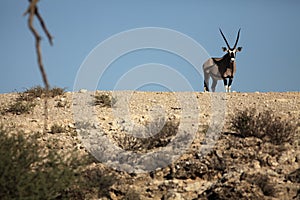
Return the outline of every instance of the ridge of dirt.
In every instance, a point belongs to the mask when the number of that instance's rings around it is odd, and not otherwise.
[[[183,104],[178,99],[178,95],[186,96],[186,98],[194,97],[198,105],[192,105],[199,110],[198,117],[198,124],[190,124],[198,128],[195,137],[188,150],[181,155],[179,159],[163,168],[147,173],[128,173],[111,169],[106,165],[95,160],[86,167],[92,170],[98,170],[114,176],[116,181],[106,188],[107,193],[91,192],[85,195],[85,199],[233,199],[300,199],[300,126],[293,142],[280,145],[275,145],[254,137],[242,138],[229,130],[229,120],[240,110],[251,108],[261,112],[267,109],[271,110],[282,119],[292,119],[300,121],[300,92],[288,92],[278,93],[274,92],[262,93],[220,93],[221,102],[225,105],[220,108],[225,111],[223,132],[219,136],[213,148],[205,155],[201,155],[201,151],[205,144],[205,133],[211,124],[213,106],[211,93],[196,92],[192,93],[156,92],[139,92],[123,91],[124,96],[130,94],[128,105],[130,112],[129,116],[116,115],[113,110],[121,106],[116,97],[116,103],[113,107],[107,106],[92,105],[95,109],[99,125],[103,130],[109,139],[116,142],[120,141],[119,146],[123,148],[131,147],[132,143],[139,145],[134,139],[128,137],[128,123],[134,122],[139,125],[145,126],[163,116],[164,119],[178,120],[180,125]],[[80,135],[75,133],[76,126],[73,115],[73,92],[67,92],[63,95],[49,99],[49,116],[48,125],[49,131],[55,123],[65,128],[62,133],[52,133],[42,134],[44,126],[44,104],[43,99],[37,98],[33,100],[36,105],[32,112],[18,115],[2,111],[0,118],[0,123],[7,127],[24,130],[24,134],[30,134],[34,132],[41,133],[41,144],[46,147],[50,143],[62,151],[77,150],[81,156],[89,154],[82,142]],[[0,94],[0,110],[5,111],[18,97],[17,92],[7,94]],[[96,95],[114,95],[109,91],[97,91]],[[122,91],[117,94],[122,96]],[[167,139],[173,136],[168,135]]]

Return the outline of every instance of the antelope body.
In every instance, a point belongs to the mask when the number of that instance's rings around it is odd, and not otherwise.
[[[227,47],[222,47],[223,51],[227,53],[223,57],[219,58],[210,58],[203,64],[204,80],[204,91],[209,91],[209,79],[212,78],[212,84],[211,89],[214,93],[217,83],[218,80],[223,80],[226,93],[231,91],[231,86],[236,70],[236,62],[235,60],[236,56],[236,52],[240,52],[243,48],[241,47],[236,48],[239,38],[240,33],[240,29],[239,29],[236,41],[233,48],[230,47],[224,35],[221,30],[222,29],[219,29],[222,36],[226,43]],[[229,81],[226,80],[229,79]]]

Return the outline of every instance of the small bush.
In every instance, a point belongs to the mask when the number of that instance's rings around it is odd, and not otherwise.
[[[150,151],[154,149],[167,146],[178,132],[179,122],[170,120],[166,122],[162,125],[160,121],[157,121],[151,122],[146,125],[146,131],[145,136],[151,135],[153,136],[142,138],[140,138],[132,136],[131,134],[117,135],[114,138],[120,147],[125,150],[129,150],[135,152],[141,151],[144,152]]]
[[[37,98],[42,98],[46,96],[46,90],[44,87],[38,86],[36,86],[29,89],[27,89],[23,92],[20,92],[19,94],[19,98],[18,96],[17,101],[32,101]],[[49,89],[48,94],[49,97],[55,97],[61,95],[63,95],[65,91],[65,88],[54,87],[54,88]]]
[[[63,88],[55,87],[51,89],[50,88],[50,92],[49,90],[50,97],[54,97],[62,95],[65,93],[65,89],[67,88]]]
[[[0,169],[1,173],[0,180],[0,199],[57,199],[63,195],[76,184],[77,180],[76,176],[80,160],[74,157],[74,155],[70,157],[68,155],[68,159],[64,158],[54,151],[50,149],[42,149],[38,144],[38,138],[37,134],[32,134],[28,137],[24,137],[24,133],[21,131],[15,131],[7,129],[0,125]]]
[[[45,89],[44,88],[40,86],[35,86],[37,87],[33,87],[29,89],[26,89],[23,93],[19,93],[20,97],[21,99],[22,97],[22,100],[32,101],[34,99],[39,97],[40,98],[42,97],[45,92]]]
[[[101,94],[103,95],[95,95],[95,97],[94,104],[97,105],[101,106],[102,107],[113,107],[116,102],[116,99],[106,94]]]
[[[254,121],[255,116],[255,112],[252,110],[245,109],[247,110],[239,111],[231,120],[231,129],[239,133],[244,137],[256,136],[257,134],[256,130],[254,129],[255,125],[255,119]]]
[[[19,115],[22,114],[29,113],[33,110],[36,105],[35,103],[23,101],[18,101],[10,105],[8,109],[6,111],[11,113]]]
[[[60,125],[56,124],[53,124],[51,127],[51,133],[55,134],[58,133],[62,133],[66,131],[64,127]]]
[[[292,142],[294,138],[295,134],[297,130],[297,125],[293,124],[291,120],[284,120],[279,117],[275,116],[273,112],[269,110],[264,111],[258,114],[255,109],[245,109],[247,110],[239,111],[231,120],[231,129],[239,133],[243,137],[256,137],[272,143],[278,145],[287,142]]]
[[[117,180],[115,175],[110,175],[109,173],[99,169],[89,169],[83,172],[84,180],[86,183],[86,185],[81,189],[86,190],[91,190],[91,188],[95,188],[98,189],[98,197],[103,197],[110,198],[109,189]]]

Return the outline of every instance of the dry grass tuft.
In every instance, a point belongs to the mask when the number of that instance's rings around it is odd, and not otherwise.
[[[232,130],[238,133],[243,137],[256,137],[261,139],[264,141],[270,142],[276,145],[279,145],[283,143],[288,143],[293,142],[297,131],[298,125],[292,120],[286,120],[282,119],[274,114],[272,110],[266,110],[260,113],[259,113],[254,109],[247,109],[240,111],[234,116],[232,118],[230,122],[231,130]]]

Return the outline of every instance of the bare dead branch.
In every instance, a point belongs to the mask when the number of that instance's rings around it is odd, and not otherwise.
[[[35,47],[37,56],[37,60],[38,64],[46,90],[46,96],[44,102],[44,113],[45,117],[44,122],[44,129],[45,133],[47,130],[48,110],[48,100],[49,94],[48,96],[49,90],[49,84],[47,76],[42,60],[42,56],[40,44],[41,40],[41,36],[35,28],[33,24],[34,18],[34,16],[36,16],[40,23],[43,30],[47,36],[48,39],[51,46],[53,44],[52,39],[53,39],[46,26],[43,19],[38,11],[37,4],[39,0],[29,0],[30,5],[24,14],[29,14],[28,21],[28,26],[30,30],[34,36],[35,40]]]
[[[53,44],[53,38],[48,30],[44,21],[39,12],[37,6],[35,9],[35,14],[39,21],[42,28],[47,36],[49,42],[52,47]]]

